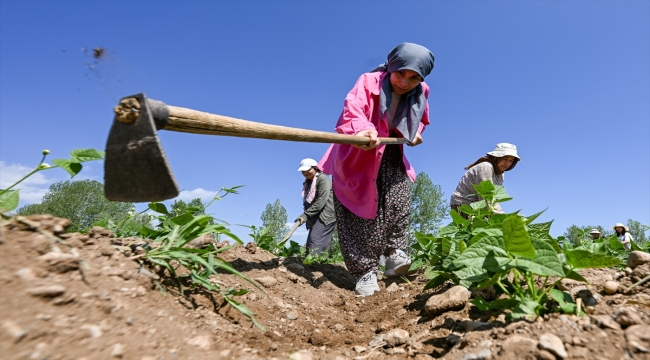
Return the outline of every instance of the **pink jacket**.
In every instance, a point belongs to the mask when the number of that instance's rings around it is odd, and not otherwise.
[[[385,146],[399,146],[397,145],[380,145],[374,149],[365,151],[346,144],[333,144],[325,153],[318,165],[325,173],[332,175],[334,193],[340,202],[348,209],[361,218],[374,219],[377,213],[378,196],[376,182]],[[389,137],[388,125],[385,116],[380,119],[379,96],[382,82],[387,73],[374,72],[361,75],[354,87],[345,98],[343,111],[338,120],[335,130],[339,133],[352,135],[367,129],[375,129],[380,137]],[[419,128],[421,135],[429,122],[429,107],[427,103]],[[404,155],[403,160],[407,174],[411,181],[415,181],[416,173]],[[423,93],[428,100],[429,87],[422,81]]]

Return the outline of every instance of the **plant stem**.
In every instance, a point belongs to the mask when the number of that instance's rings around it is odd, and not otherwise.
[[[0,195],[3,194],[11,189],[29,177],[40,170],[39,169],[38,167],[26,175],[18,181],[6,189],[4,189],[0,191]],[[40,167],[40,164],[39,165]]]
[[[496,284],[500,287],[502,291],[510,297],[511,297],[511,295],[503,285],[502,283],[501,285],[501,280],[499,280],[501,279],[497,280]]]

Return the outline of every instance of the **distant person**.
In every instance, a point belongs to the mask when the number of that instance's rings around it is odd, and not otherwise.
[[[381,254],[387,257],[384,276],[400,276],[408,274],[411,260],[406,253],[408,228],[411,203],[411,184],[415,179],[415,172],[404,155],[403,145],[391,145],[381,144],[377,137],[394,137],[406,139],[409,146],[416,146],[423,142],[422,133],[429,122],[428,104],[429,86],[423,82],[434,66],[434,55],[425,47],[411,43],[401,43],[388,54],[386,62],[370,72],[362,74],[344,100],[344,106],[335,128],[338,133],[360,136],[368,140],[368,145],[356,145],[336,144],[330,147],[320,162],[324,171],[332,175],[339,241],[347,269],[357,279],[355,290],[356,295],[368,296],[380,290],[377,279]]]
[[[601,238],[601,234],[599,230],[597,229],[592,229],[590,233],[592,240],[593,241],[594,241]]]
[[[301,171],[306,180],[303,183],[302,195],[304,212],[295,221],[302,225],[304,222],[309,231],[306,243],[307,254],[319,255],[328,252],[336,224],[336,219],[334,211],[332,185],[328,176],[319,169],[315,160],[308,158],[301,161],[298,171]]]
[[[631,250],[631,241],[633,241],[633,238],[629,232],[629,228],[621,223],[617,223],[611,228],[614,230],[619,241],[620,242],[624,245],[626,250]]]
[[[466,214],[460,212],[459,209],[462,204],[469,204],[480,200],[473,185],[478,185],[481,181],[490,180],[495,185],[503,185],[504,179],[504,172],[512,170],[521,159],[518,155],[516,146],[508,143],[498,143],[493,151],[488,153],[471,164],[464,168],[466,171],[460,180],[455,190],[452,194],[450,202],[451,208],[455,210],[462,216],[467,218]],[[497,202],[494,207],[495,213],[505,213]]]

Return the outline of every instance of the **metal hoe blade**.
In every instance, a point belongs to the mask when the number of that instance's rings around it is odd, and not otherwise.
[[[159,101],[147,99],[144,93],[122,98],[119,106],[115,109],[116,113],[107,142],[104,166],[105,198],[115,201],[135,202],[160,201],[176,197],[179,193],[179,188],[167,160],[157,135],[157,129],[163,129],[169,115],[167,106]]]

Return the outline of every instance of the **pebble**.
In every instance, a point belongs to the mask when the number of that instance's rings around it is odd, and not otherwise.
[[[648,253],[641,251],[632,251],[629,256],[628,258],[627,265],[629,268],[633,269],[638,266],[648,263],[650,263],[650,253]]]
[[[389,293],[395,292],[399,290],[400,289],[398,285],[395,283],[393,283],[387,287],[386,290]]]
[[[650,325],[633,325],[628,327],[625,331],[625,337],[627,342],[628,348],[635,352],[641,352],[646,353],[650,352]]]
[[[550,352],[546,350],[542,350],[538,352],[538,360],[556,360],[556,356]]]
[[[561,339],[557,336],[551,333],[545,333],[540,336],[539,343],[539,348],[543,350],[547,350],[559,357],[564,359],[564,358],[568,357],[568,354]]]
[[[290,320],[295,320],[297,319],[299,315],[298,312],[294,311],[289,311],[291,312],[287,313],[287,318]]]
[[[278,282],[279,281],[275,278],[271,276],[266,276],[264,277],[254,278],[254,280],[261,284],[263,286],[267,288],[269,288],[276,285]]]
[[[488,349],[484,349],[477,353],[468,353],[464,355],[461,359],[462,360],[486,360],[491,359],[492,355],[491,351]]]
[[[124,347],[122,344],[118,343],[114,344],[111,351],[111,355],[112,357],[121,358],[124,356]]]
[[[408,331],[401,329],[397,328],[389,331],[384,335],[383,339],[388,346],[397,346],[405,343],[409,340],[409,335]]]
[[[48,286],[41,286],[33,288],[28,289],[27,292],[33,296],[40,297],[50,298],[59,296],[65,293],[66,289],[64,286],[58,285],[50,285]]]
[[[209,350],[212,342],[210,336],[206,335],[201,335],[186,340],[187,344],[192,345],[204,350]]]
[[[103,333],[100,326],[92,325],[84,325],[80,328],[83,329],[88,330],[92,338],[97,338],[101,337]]]
[[[354,351],[357,353],[362,353],[366,351],[366,348],[362,346],[353,346],[352,349]]]
[[[619,282],[610,280],[605,282],[604,287],[603,289],[606,294],[615,294],[618,290],[620,285]]]
[[[27,334],[27,332],[15,322],[12,320],[8,319],[3,322],[2,326],[5,331],[14,341],[16,343],[22,340]]]
[[[427,301],[424,309],[427,314],[436,315],[452,310],[462,309],[468,301],[470,296],[469,290],[463,286],[459,285],[453,287],[442,294],[431,296]]]
[[[26,281],[31,281],[36,279],[36,275],[32,269],[28,267],[29,268],[23,268],[19,270],[15,273],[21,280]]]
[[[313,354],[308,350],[300,350],[300,351],[293,353],[289,356],[289,360],[313,360]]]
[[[621,325],[614,320],[611,316],[605,315],[592,315],[591,317],[594,321],[598,325],[603,328],[607,328],[616,330],[620,330],[621,329]]]
[[[614,316],[615,321],[621,325],[625,327],[632,325],[642,324],[643,322],[637,311],[631,307],[624,307],[617,311]]]

